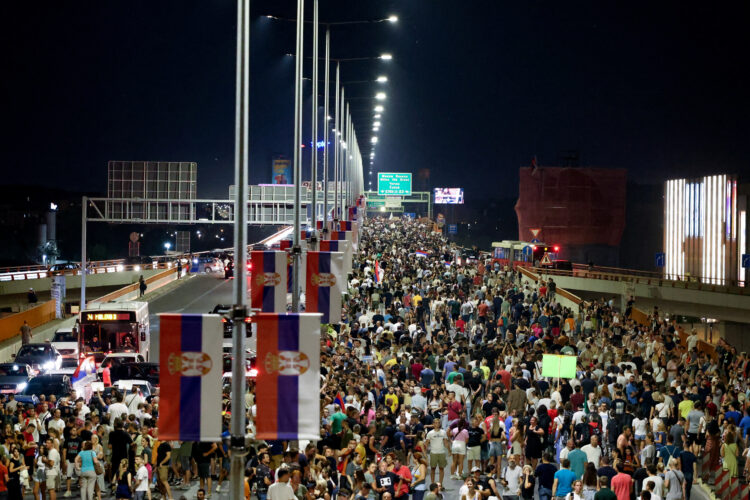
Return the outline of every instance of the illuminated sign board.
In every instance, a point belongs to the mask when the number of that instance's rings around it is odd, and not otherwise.
[[[104,312],[102,313],[84,313],[84,321],[88,322],[111,321],[131,321],[131,313],[124,313]]]
[[[412,193],[412,173],[382,173],[382,172],[378,174],[378,195],[387,195],[410,196]]]
[[[464,193],[462,188],[434,188],[434,204],[464,204]]]

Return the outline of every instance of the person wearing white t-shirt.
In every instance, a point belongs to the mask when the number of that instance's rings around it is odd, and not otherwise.
[[[110,405],[108,409],[108,412],[110,416],[110,422],[114,423],[118,418],[122,420],[124,415],[126,418],[129,413],[128,407],[123,403],[123,394],[118,393],[116,397],[116,402]]]
[[[58,451],[54,446],[52,438],[47,437],[46,442],[47,456],[44,460],[45,468],[45,476],[47,491],[51,492],[60,486],[59,476],[60,478],[60,465],[61,457]]]
[[[266,498],[269,500],[297,500],[293,489],[289,483],[290,476],[289,473],[289,469],[283,467],[278,469],[276,482],[269,486]]]
[[[443,484],[445,468],[447,465],[447,450],[450,445],[450,442],[446,433],[440,426],[440,420],[436,419],[433,423],[433,429],[426,434],[428,452],[430,457],[431,482],[435,482],[435,470],[439,467],[440,478],[439,482]]]
[[[591,436],[591,440],[590,444],[585,445],[580,449],[586,454],[587,462],[593,463],[597,468],[599,467],[602,454],[602,450],[599,445],[599,441],[598,436]]]
[[[135,456],[136,474],[134,482],[135,486],[135,493],[134,500],[143,500],[148,497],[147,492],[149,492],[150,488],[148,477],[148,471],[141,456]]]

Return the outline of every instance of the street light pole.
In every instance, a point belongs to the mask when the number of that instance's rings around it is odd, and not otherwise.
[[[88,197],[83,195],[82,200],[82,233],[81,240],[81,277],[80,300],[79,310],[81,311],[85,310],[86,302],[86,284],[87,262],[87,213]]]
[[[246,277],[247,247],[248,156],[249,138],[248,134],[249,110],[249,47],[250,9],[249,0],[238,0],[237,5],[236,89],[235,135],[235,194],[234,233],[235,279],[233,285],[234,304],[232,311],[233,330],[232,343],[232,376],[231,459],[230,489],[232,498],[241,498],[244,494],[244,477],[246,420],[245,401],[245,349],[247,305],[247,281]]]
[[[301,158],[300,143],[302,135],[302,83],[304,55],[303,54],[304,0],[297,0],[297,38],[295,88],[294,146],[293,166],[294,188],[294,204],[293,245],[292,249],[293,265],[292,304],[292,312],[296,313],[300,312],[300,300],[299,291],[301,271],[300,210],[301,180]]]
[[[324,194],[323,233],[327,236],[328,230],[327,226],[328,206],[329,159],[329,150],[328,146],[329,138],[329,125],[328,121],[329,115],[329,99],[330,51],[330,28],[328,25],[326,29],[325,68],[324,87],[325,87],[324,104]]]
[[[312,213],[311,211],[312,225],[311,230],[313,236],[310,242],[317,243],[317,181],[318,177],[317,172],[318,155],[317,151],[318,115],[318,15],[318,4],[319,0],[314,0],[313,5],[313,42],[312,83],[312,163],[311,167]]]

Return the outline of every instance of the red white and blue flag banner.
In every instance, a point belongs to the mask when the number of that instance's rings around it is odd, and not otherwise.
[[[221,409],[222,345],[223,331],[219,315],[209,314],[160,314],[160,403],[158,424],[160,440],[170,440],[216,442],[221,441]]]
[[[353,251],[351,243],[345,240],[321,240],[319,251],[340,252],[344,253],[343,269],[344,273],[343,276],[347,278],[352,271],[353,259]]]
[[[251,276],[251,307],[262,312],[287,312],[287,286],[288,278],[287,251],[251,251],[251,258],[252,267]]]
[[[258,313],[253,320],[257,327],[257,350],[259,369],[258,382],[256,386],[256,439],[273,440],[320,440],[320,333],[321,315],[308,313],[291,314]]]
[[[356,240],[355,242],[354,236],[352,231],[331,231],[330,234],[329,239],[334,240],[344,240],[349,241],[352,245],[353,249],[356,251],[358,246]]]
[[[339,231],[352,231],[352,240],[356,246],[358,242],[359,230],[359,224],[355,221],[339,221],[339,226],[340,224]]]
[[[317,312],[322,313],[321,322],[325,324],[337,323],[341,320],[342,308],[342,295],[345,278],[343,271],[344,254],[340,252],[307,252],[306,263],[305,298],[305,312]]]

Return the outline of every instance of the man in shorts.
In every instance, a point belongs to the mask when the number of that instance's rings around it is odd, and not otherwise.
[[[439,419],[433,422],[433,429],[428,432],[426,436],[427,442],[427,446],[430,458],[431,481],[435,482],[435,471],[439,466],[440,472],[440,483],[444,483],[444,474],[447,463],[447,451],[451,445],[446,432],[441,428]]]
[[[166,498],[172,498],[171,489],[168,480],[168,476],[172,451],[172,447],[169,441],[162,441],[159,445],[157,449],[157,488],[164,494]],[[158,439],[158,434],[154,436]],[[156,429],[153,430],[156,434]]]
[[[45,465],[45,476],[47,492],[49,493],[50,500],[56,500],[57,489],[60,485],[60,464],[61,458],[59,453],[54,446],[52,438],[48,437],[45,442],[47,450],[48,450],[47,457],[44,461]]]

